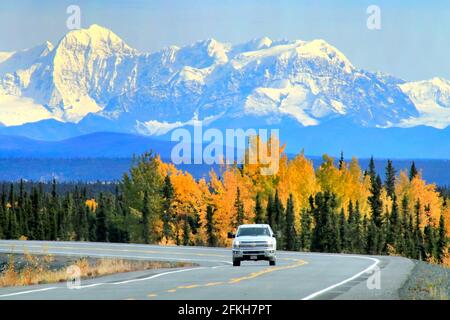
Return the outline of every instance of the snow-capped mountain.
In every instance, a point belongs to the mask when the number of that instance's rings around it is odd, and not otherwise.
[[[363,127],[408,127],[423,125],[444,128],[450,124],[450,81],[439,79],[408,83],[392,76],[362,70],[353,65],[342,52],[323,40],[304,41],[272,40],[266,37],[235,45],[222,43],[212,38],[182,47],[172,46],[153,53],[142,53],[130,47],[113,32],[97,25],[93,25],[87,29],[69,31],[54,47],[50,42],[31,49],[14,52],[0,52],[0,123],[8,130],[30,136],[30,128],[41,134],[38,138],[55,139],[50,129],[55,125],[64,126],[74,134],[99,131],[117,131],[150,135],[161,135],[177,127],[191,124],[195,120],[205,120],[208,124],[221,123],[241,123],[247,119],[263,124],[280,125],[286,121],[302,127],[319,125],[334,119],[344,119]]]
[[[403,119],[401,123],[403,126],[408,127],[419,125],[427,125],[439,128],[446,128],[450,123],[450,81],[439,78],[435,78],[425,81],[420,81],[401,84],[400,87],[404,93],[408,95],[415,105],[420,114],[419,117],[408,119]]]

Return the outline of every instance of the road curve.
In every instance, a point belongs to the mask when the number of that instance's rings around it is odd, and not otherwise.
[[[197,263],[198,267],[144,271],[116,274],[82,281],[79,289],[69,289],[65,283],[8,288],[0,288],[0,299],[165,299],[186,300],[199,299],[203,300],[216,299],[232,300],[245,299],[262,299],[266,300],[279,299],[398,299],[398,290],[407,279],[413,267],[413,262],[408,259],[396,257],[286,252],[277,252],[277,266],[270,267],[267,262],[243,262],[239,268],[231,266],[231,249],[221,248],[160,246],[152,245],[78,242],[22,241],[0,240],[0,253],[20,253],[26,250],[31,253],[38,254],[46,253],[61,255],[155,260],[184,261]]]

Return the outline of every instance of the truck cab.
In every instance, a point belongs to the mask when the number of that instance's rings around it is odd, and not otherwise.
[[[233,238],[232,251],[232,256],[233,266],[240,266],[241,261],[250,261],[267,260],[271,266],[276,265],[276,238],[269,224],[245,224],[239,226],[235,234],[231,233],[227,234],[229,238]]]

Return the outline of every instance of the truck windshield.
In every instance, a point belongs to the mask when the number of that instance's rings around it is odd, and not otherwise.
[[[240,228],[237,235],[238,237],[241,236],[270,236],[270,232],[269,232],[268,228],[256,227],[249,227],[245,228]]]

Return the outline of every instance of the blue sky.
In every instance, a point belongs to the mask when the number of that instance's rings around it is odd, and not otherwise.
[[[407,80],[427,79],[436,76],[450,79],[450,1],[413,1],[357,0],[352,1],[312,0],[171,0],[152,1],[134,0],[122,1],[112,0],[108,1],[44,0],[39,1],[23,0],[2,0],[0,6],[0,51],[9,51],[33,46],[49,40],[55,43],[66,33],[67,5],[78,4],[81,8],[83,28],[95,23],[110,28],[131,46],[142,51],[154,51],[168,45],[185,45],[201,39],[213,38],[225,42],[237,43],[264,36],[276,39],[296,39],[309,40],[322,38],[341,50],[355,66],[370,70],[387,72]],[[373,3],[381,8],[381,30],[368,30],[366,26],[366,8]]]

